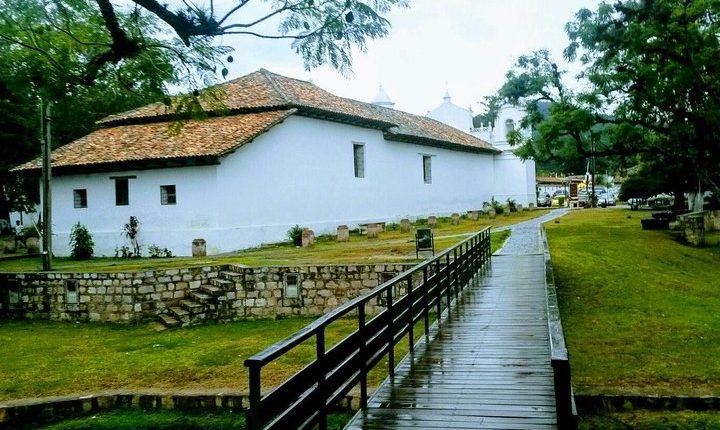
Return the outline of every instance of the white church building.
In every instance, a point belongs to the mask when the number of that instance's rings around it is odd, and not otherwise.
[[[189,255],[193,239],[205,238],[209,255],[286,239],[287,230],[296,224],[313,229],[318,234],[334,232],[339,224],[355,225],[379,221],[388,222],[481,209],[483,202],[512,198],[524,205],[535,202],[534,167],[515,158],[503,142],[504,130],[473,130],[471,122],[455,125],[455,119],[440,116],[451,104],[444,103],[427,118],[392,109],[390,98],[383,91],[374,104],[338,97],[306,81],[288,78],[262,69],[202,93],[197,99],[208,117],[203,119],[182,118],[175,107],[157,103],[102,119],[99,129],[52,152],[54,254],[62,256],[70,254],[69,235],[72,226],[80,221],[93,235],[96,255],[111,255],[127,242],[121,233],[131,215],[140,220],[140,244],[170,249],[175,255]],[[19,174],[40,174],[39,158],[13,169]],[[506,118],[518,121],[514,112]]]

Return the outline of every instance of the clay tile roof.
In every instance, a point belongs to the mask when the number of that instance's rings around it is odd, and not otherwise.
[[[382,130],[386,139],[471,151],[501,152],[488,143],[433,119],[333,95],[311,83],[275,74],[263,69],[205,90],[195,99],[187,96],[174,98],[168,107],[163,103],[156,103],[107,117],[98,122],[102,128],[52,152],[53,167],[94,166],[141,161],[195,158],[209,156],[219,156],[250,140],[293,114],[318,118]],[[183,103],[198,102],[211,119],[183,121],[179,133],[173,134],[173,130],[183,116]],[[40,169],[38,159],[14,168],[14,172]]]
[[[438,121],[425,117],[337,96],[326,91],[309,82],[282,76],[262,69],[213,88],[214,92],[200,95],[200,102],[204,110],[211,112],[228,113],[296,107],[299,115],[314,116],[344,122],[358,121],[384,130],[387,139],[396,140],[443,144],[461,149],[500,152],[486,142]],[[106,125],[137,121],[162,120],[170,117],[176,108],[158,103],[105,118],[99,122]]]
[[[67,145],[60,147],[52,153],[52,167],[85,166],[153,160],[166,160],[213,156],[221,156],[248,142],[295,112],[291,109],[266,112],[235,115],[183,122],[165,122],[123,125],[99,129]],[[41,162],[39,158],[12,169],[16,171],[41,169]]]

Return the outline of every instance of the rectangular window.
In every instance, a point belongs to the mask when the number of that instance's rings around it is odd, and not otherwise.
[[[354,164],[354,174],[356,178],[365,178],[364,163],[364,144],[353,144]]]
[[[66,303],[66,310],[74,311],[78,311],[79,301],[79,293],[78,289],[77,280],[70,279],[66,281],[66,295],[65,299]]]
[[[10,279],[7,281],[8,289],[8,303],[10,308],[17,308],[21,301],[21,297],[19,283],[16,279]]]
[[[161,199],[161,205],[176,205],[176,185],[160,185]]]
[[[74,189],[73,192],[74,204],[74,208],[87,208],[87,190],[85,189]]]
[[[429,155],[423,155],[423,175],[424,183],[428,184],[432,183],[431,162],[431,156]]]
[[[285,274],[283,295],[283,299],[295,299],[299,297],[299,274]]]
[[[116,206],[124,206],[129,205],[129,183],[128,178],[115,178],[115,188]]]

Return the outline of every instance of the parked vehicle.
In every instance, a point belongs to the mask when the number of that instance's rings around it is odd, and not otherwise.
[[[552,203],[552,199],[549,194],[545,194],[544,198],[543,196],[538,197],[537,202],[537,206],[540,207],[551,207]]]

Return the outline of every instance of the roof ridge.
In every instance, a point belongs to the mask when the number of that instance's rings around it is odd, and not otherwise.
[[[277,82],[274,77],[274,74],[266,69],[262,68],[259,71],[266,79],[270,84],[277,94],[284,100],[288,103],[297,104],[297,101],[292,99],[284,92],[280,88]]]

